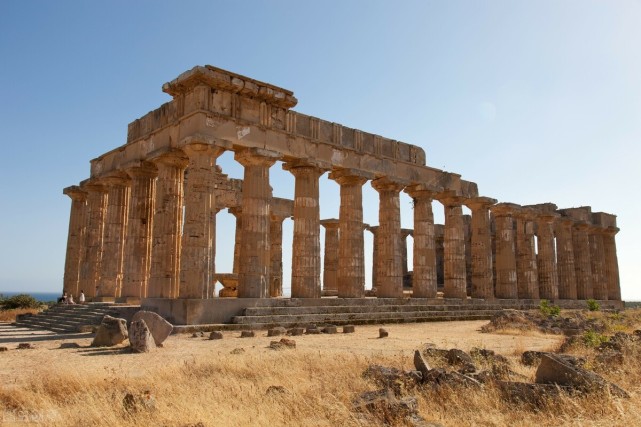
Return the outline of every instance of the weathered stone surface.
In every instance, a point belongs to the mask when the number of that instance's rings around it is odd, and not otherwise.
[[[281,338],[281,340],[279,341],[271,341],[269,347],[270,348],[276,350],[280,350],[290,348],[288,349],[292,349],[296,348],[296,343],[294,340],[285,338]]]
[[[419,350],[415,350],[414,355],[414,365],[417,371],[421,373],[423,378],[425,378],[431,369],[427,362],[426,362],[422,356],[420,351]]]
[[[149,389],[143,392],[136,394],[129,392],[126,393],[123,399],[123,408],[127,413],[132,414],[143,411],[151,411],[155,410],[155,398]]]
[[[287,389],[283,386],[280,386],[272,385],[267,388],[266,393],[267,395],[274,394],[285,394],[287,393]]]
[[[407,394],[407,392],[413,389],[419,384],[421,380],[418,376],[411,373],[402,371],[395,368],[391,368],[378,365],[371,365],[363,372],[363,377],[372,381],[379,386],[392,390],[394,394],[398,396]]]
[[[551,354],[544,354],[541,358],[541,362],[537,370],[536,375],[535,382],[539,384],[555,384],[572,388],[580,391],[587,392],[603,391],[607,389],[614,395],[621,397],[629,397],[628,393],[614,384],[608,382],[598,375],[594,373],[573,365],[569,363],[561,357]]]
[[[253,331],[243,331],[242,330],[240,338],[251,338],[255,337],[255,332]]]
[[[34,349],[35,347],[33,344],[29,343],[19,343],[17,347],[17,349]]]
[[[223,333],[220,331],[212,331],[210,334],[209,339],[212,340],[216,340],[223,339]]]
[[[342,329],[343,329],[343,333],[354,333],[355,331],[355,326],[353,325],[344,325]]]
[[[357,411],[368,413],[386,425],[403,425],[419,427],[425,427],[436,426],[435,424],[427,423],[418,413],[418,402],[416,398],[411,396],[400,398],[396,397],[390,390],[382,389],[381,390],[362,393],[354,402],[354,407]]]
[[[300,327],[294,327],[296,328],[292,328],[287,331],[287,335],[295,336],[299,336],[304,334],[305,330],[304,328]]]
[[[64,342],[66,343],[61,343],[59,347],[61,349],[80,348],[82,347],[77,343],[75,342]]]
[[[311,325],[306,328],[306,334],[320,334],[321,332],[321,330],[315,325]]]
[[[128,338],[127,323],[125,319],[120,319],[105,315],[91,344],[92,347],[113,346],[121,343]]]
[[[384,328],[380,328],[379,331],[379,338],[385,338],[389,336],[389,332],[385,329]]]
[[[326,334],[336,334],[338,331],[337,327],[333,325],[329,325],[322,328],[322,332]]]
[[[270,337],[284,335],[288,332],[287,331],[285,328],[281,327],[275,327],[277,328],[272,328],[268,330],[268,335],[266,336]]]
[[[129,336],[130,346],[133,351],[137,353],[146,353],[151,351],[156,348],[156,345],[152,335],[144,320],[140,319],[131,323],[129,330]]]
[[[156,313],[148,311],[139,311],[132,317],[132,323],[138,320],[144,320],[147,327],[151,333],[157,346],[161,345],[173,331],[173,325]]]
[[[542,384],[506,381],[499,381],[495,383],[500,392],[504,400],[514,403],[523,403],[531,405],[535,407],[542,407],[553,402],[555,398],[559,396],[562,390],[571,391],[566,387],[561,387],[551,384]]]
[[[5,346],[1,346],[0,348],[0,352],[3,352],[8,351],[8,348]]]
[[[423,382],[435,386],[464,387],[481,387],[481,383],[477,380],[467,375],[456,372],[449,372],[440,368],[436,368],[429,371],[427,375],[423,377]]]

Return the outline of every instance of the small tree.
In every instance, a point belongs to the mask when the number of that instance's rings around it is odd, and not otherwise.
[[[540,306],[539,307],[542,314],[547,317],[551,316],[554,317],[558,316],[560,313],[560,307],[556,305],[551,305],[548,300],[544,299],[543,298],[540,302]]]
[[[587,299],[587,306],[589,311],[598,311],[600,310],[600,306],[598,302],[597,301],[593,299],[589,299],[588,301]]]
[[[5,310],[17,309],[26,308],[38,308],[41,304],[33,296],[26,294],[19,294],[8,298],[4,298],[0,300],[0,309]]]

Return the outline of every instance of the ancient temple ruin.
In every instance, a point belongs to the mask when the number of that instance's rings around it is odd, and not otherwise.
[[[139,303],[181,323],[225,321],[225,313],[282,298],[282,220],[292,217],[294,222],[291,299],[314,299],[330,295],[340,298],[413,298],[430,304],[444,298],[468,301],[549,299],[557,302],[596,299],[620,306],[621,299],[615,239],[616,215],[592,212],[590,206],[562,209],[551,203],[522,206],[479,196],[477,185],[454,174],[428,166],[422,148],[292,111],[297,102],[291,91],[210,66],[197,66],[162,87],[174,99],[129,124],[127,142],[91,161],[90,178],[63,190],[72,200],[64,279],[64,291],[75,295],[83,288],[89,300]],[[214,273],[216,213],[227,208],[237,219],[233,272]],[[325,173],[341,187],[339,219],[321,219],[319,213],[319,178]],[[295,177],[295,200],[273,198],[268,173],[277,160]],[[369,181],[380,197],[378,225],[363,224],[362,186]],[[244,168],[243,180],[229,179],[216,164],[216,158],[229,149]],[[365,292],[364,232],[374,234],[373,291]],[[413,200],[414,230],[401,229],[399,197],[404,190]],[[414,238],[413,265],[409,270],[404,253],[406,236]],[[432,200],[442,203],[446,224],[434,224]],[[324,266],[321,270],[321,228],[325,231]],[[213,293],[216,279],[225,286],[218,296]],[[463,205],[471,209],[471,217],[462,214]]]

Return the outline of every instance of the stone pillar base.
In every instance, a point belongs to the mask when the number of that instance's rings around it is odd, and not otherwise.
[[[141,303],[141,298],[137,297],[119,297],[121,298],[117,298],[115,302],[123,304],[138,305],[142,304]]]

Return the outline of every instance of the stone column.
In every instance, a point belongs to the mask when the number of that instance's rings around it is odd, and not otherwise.
[[[373,239],[372,267],[371,279],[372,283],[372,291],[375,292],[377,288],[378,267],[378,263],[376,261],[378,258],[378,248],[379,244],[378,239],[378,234],[379,226],[367,226],[366,229],[372,233]]]
[[[379,194],[379,222],[377,259],[373,261],[378,264],[377,297],[382,298],[399,298],[403,297],[402,238],[400,219],[400,204],[399,193],[406,185],[384,177],[371,181],[371,185]]]
[[[291,287],[292,298],[321,298],[320,263],[320,218],[319,195],[319,178],[326,171],[317,164],[304,160],[300,160],[283,164],[283,169],[287,170],[293,174],[295,179],[294,212],[293,210],[294,222]]]
[[[577,286],[577,298],[580,300],[587,300],[593,298],[592,276],[590,254],[590,247],[588,233],[589,225],[584,222],[577,222],[574,226],[572,235],[573,241],[573,249],[575,260],[575,267]]]
[[[462,203],[466,200],[462,197],[455,196],[447,193],[439,193],[437,196],[438,200],[444,205],[445,215],[444,238],[444,298],[457,298],[466,299],[467,295],[465,246],[464,225],[462,215]]]
[[[150,276],[147,296],[151,298],[177,298],[180,281],[181,234],[183,215],[183,189],[185,170],[188,161],[183,152],[177,151],[160,156],[153,161],[159,171],[156,183],[153,230]]]
[[[610,300],[621,301],[621,296],[619,274],[617,255],[615,237],[619,230],[617,227],[609,227],[604,231],[603,241],[605,260],[605,273],[608,286],[608,299]]]
[[[241,212],[242,212],[240,207],[231,207],[233,208],[228,208],[228,212],[235,216],[236,222],[235,233],[234,250],[233,267],[232,271],[234,275],[239,273],[240,258],[240,245],[242,234],[242,217]]]
[[[364,294],[365,277],[364,266],[364,250],[362,194],[362,186],[369,179],[357,171],[347,170],[338,170],[330,173],[329,178],[335,180],[340,186],[339,233],[340,233],[339,246],[338,281],[338,296],[344,298],[361,298]]]
[[[282,223],[288,216],[277,216],[271,213],[270,226],[270,279],[269,296],[273,298],[276,297],[281,297],[283,294],[283,289],[282,285],[283,279],[282,250],[282,238],[283,234],[282,229]]]
[[[146,297],[151,255],[151,237],[153,221],[153,215],[156,169],[152,163],[143,162],[140,166],[126,170],[132,180],[129,204],[128,227],[125,240],[124,271],[123,285],[119,302],[134,303],[140,303],[141,298]]]
[[[516,211],[514,215],[516,222],[516,254],[518,299],[539,299],[539,291],[538,274],[535,235],[534,211],[527,208],[523,208]]]
[[[266,150],[254,148],[248,148],[236,152],[235,159],[244,166],[244,178],[242,188],[242,223],[240,245],[240,258],[238,292],[238,296],[242,298],[265,298],[269,296],[270,238],[270,208],[272,197],[272,189],[269,183],[269,169],[281,156],[277,153]]]
[[[555,300],[558,299],[558,277],[555,252],[554,231],[554,224],[559,215],[551,213],[539,213],[537,222],[538,232],[537,236],[538,250],[537,264],[539,281],[539,294],[541,299]]]
[[[608,300],[608,286],[605,275],[605,257],[602,232],[603,234],[603,228],[597,226],[593,226],[588,230],[589,236],[590,253],[592,280],[593,298],[597,300]]]
[[[180,257],[180,285],[178,296],[182,299],[202,299],[207,298],[209,289],[212,284],[215,265],[215,217],[216,213],[215,190],[215,169],[216,159],[224,152],[224,148],[201,143],[193,143],[182,147],[188,158],[187,173],[184,198],[185,216],[182,237]]]
[[[100,279],[106,209],[107,205],[107,192],[106,187],[96,182],[89,181],[82,186],[82,189],[87,192],[87,209],[85,243],[85,251],[81,263],[79,283],[80,290],[84,291],[86,297],[90,300],[94,299]]]
[[[87,202],[86,204],[87,193],[76,186],[64,188],[63,193],[71,198],[72,202],[70,216],[65,264],[63,284],[63,291],[70,295],[78,296],[79,292],[79,275],[81,256],[85,251],[84,244],[85,242],[84,237],[86,218]]]
[[[572,230],[575,221],[566,217],[562,217],[557,221],[556,228],[556,237],[557,263],[559,286],[559,299],[577,300],[577,293],[576,270],[574,256]]]
[[[116,176],[107,177],[102,179],[108,190],[107,200],[106,223],[104,232],[103,253],[101,267],[101,278],[95,300],[113,302],[121,294],[123,275],[124,253],[130,186],[130,180],[124,172]]]
[[[328,291],[337,292],[338,290],[337,280],[339,253],[339,221],[335,219],[320,220],[320,224],[325,227],[324,261],[323,282],[323,290]]]
[[[513,217],[519,206],[511,203],[501,203],[492,207],[492,212],[494,217],[496,228],[496,297],[502,299],[518,299],[518,293],[516,263],[516,249],[514,235],[514,221]]]
[[[437,298],[437,275],[434,220],[432,204],[435,194],[423,185],[411,185],[404,190],[413,200],[414,223],[413,270],[412,296],[415,298]]]
[[[496,203],[496,199],[485,197],[476,197],[471,199],[467,199],[465,203],[468,208],[472,211],[471,226],[471,275],[472,285],[471,298],[495,299],[493,281],[492,258],[491,235],[489,213],[490,207]]]

